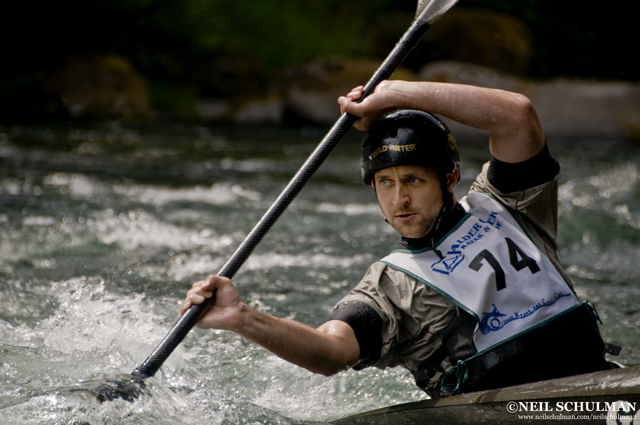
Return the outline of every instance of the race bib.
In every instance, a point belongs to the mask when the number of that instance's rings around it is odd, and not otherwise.
[[[528,237],[514,218],[504,206],[483,194],[472,193],[460,202],[468,213],[463,219],[436,247],[442,253],[442,259],[430,248],[417,251],[397,250],[381,260],[392,267],[408,274],[435,289],[471,314],[478,322],[473,338],[476,350],[480,353],[543,324],[579,304],[578,300],[551,262]]]

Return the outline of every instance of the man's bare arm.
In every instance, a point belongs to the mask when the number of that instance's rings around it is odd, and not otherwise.
[[[361,96],[362,87],[355,88],[347,95],[339,99],[341,110],[361,117],[356,124],[359,129],[365,130],[379,117],[386,112],[397,109],[416,109],[444,116],[469,126],[490,131],[491,135],[489,145],[490,151],[495,158],[503,162],[514,163],[525,161],[540,152],[545,142],[545,137],[536,112],[529,99],[520,94],[499,90],[466,85],[426,82],[383,81],[374,92],[360,103],[354,103]]]
[[[358,342],[351,327],[342,321],[328,321],[316,329],[296,321],[274,317],[251,308],[243,302],[229,279],[211,275],[204,281],[196,282],[188,293],[181,309],[181,315],[193,304],[199,304],[216,292],[216,303],[203,317],[198,323],[197,327],[231,330],[259,344],[285,360],[314,372],[329,376],[353,365],[358,361],[360,353]]]

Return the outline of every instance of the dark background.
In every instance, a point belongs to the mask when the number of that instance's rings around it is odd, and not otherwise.
[[[154,103],[159,104],[203,97],[224,99],[259,92],[283,69],[316,58],[332,55],[383,58],[407,27],[415,11],[416,2],[405,0],[325,0],[319,1],[271,0],[70,0],[57,2],[11,1],[0,6],[2,46],[0,64],[0,121],[11,122],[29,116],[33,118],[50,118],[60,111],[33,106],[46,103],[47,93],[46,78],[74,57],[93,57],[101,55],[117,55],[126,59],[147,83]],[[523,74],[535,78],[562,76],[603,79],[640,80],[640,68],[636,65],[639,38],[637,30],[638,5],[620,1],[482,0],[461,0],[455,8],[484,9],[508,14],[522,20],[531,32],[531,59]],[[425,63],[410,56],[405,64],[415,70]]]

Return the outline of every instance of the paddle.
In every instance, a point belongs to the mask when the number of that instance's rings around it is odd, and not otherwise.
[[[337,121],[283,191],[218,273],[218,275],[232,278],[260,241],[295,197],[306,184],[342,138],[356,121],[357,117],[344,113]],[[112,380],[99,386],[98,399],[102,401],[120,398],[130,401],[143,393],[139,386],[144,386],[144,379],[153,376],[169,356],[203,315],[215,302],[215,295],[201,304],[192,306],[177,322],[151,355],[130,375],[125,375],[120,381]],[[388,79],[436,19],[440,17],[459,0],[419,0],[416,15],[411,25],[391,52],[365,86],[361,100],[370,94],[381,81]]]

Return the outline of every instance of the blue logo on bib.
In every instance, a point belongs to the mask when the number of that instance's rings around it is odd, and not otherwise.
[[[448,275],[464,260],[465,256],[461,251],[457,251],[458,245],[453,245],[450,251],[448,251],[444,257],[440,261],[436,262],[431,265],[432,270],[443,274]]]
[[[499,317],[505,317],[506,315],[499,312],[494,303],[493,305],[494,308],[492,312],[488,313],[484,313],[483,317],[479,325],[479,328],[482,334],[485,335],[492,331],[496,331],[502,328],[504,325]]]
[[[493,305],[494,309],[490,313],[485,312],[479,326],[480,331],[484,336],[490,332],[499,330],[514,320],[518,320],[526,318],[532,315],[539,310],[550,306],[556,303],[560,299],[564,297],[568,297],[572,294],[559,292],[553,294],[553,298],[550,300],[543,299],[527,310],[521,313],[516,311],[510,316],[505,319],[500,318],[508,316],[499,312],[494,303]]]

